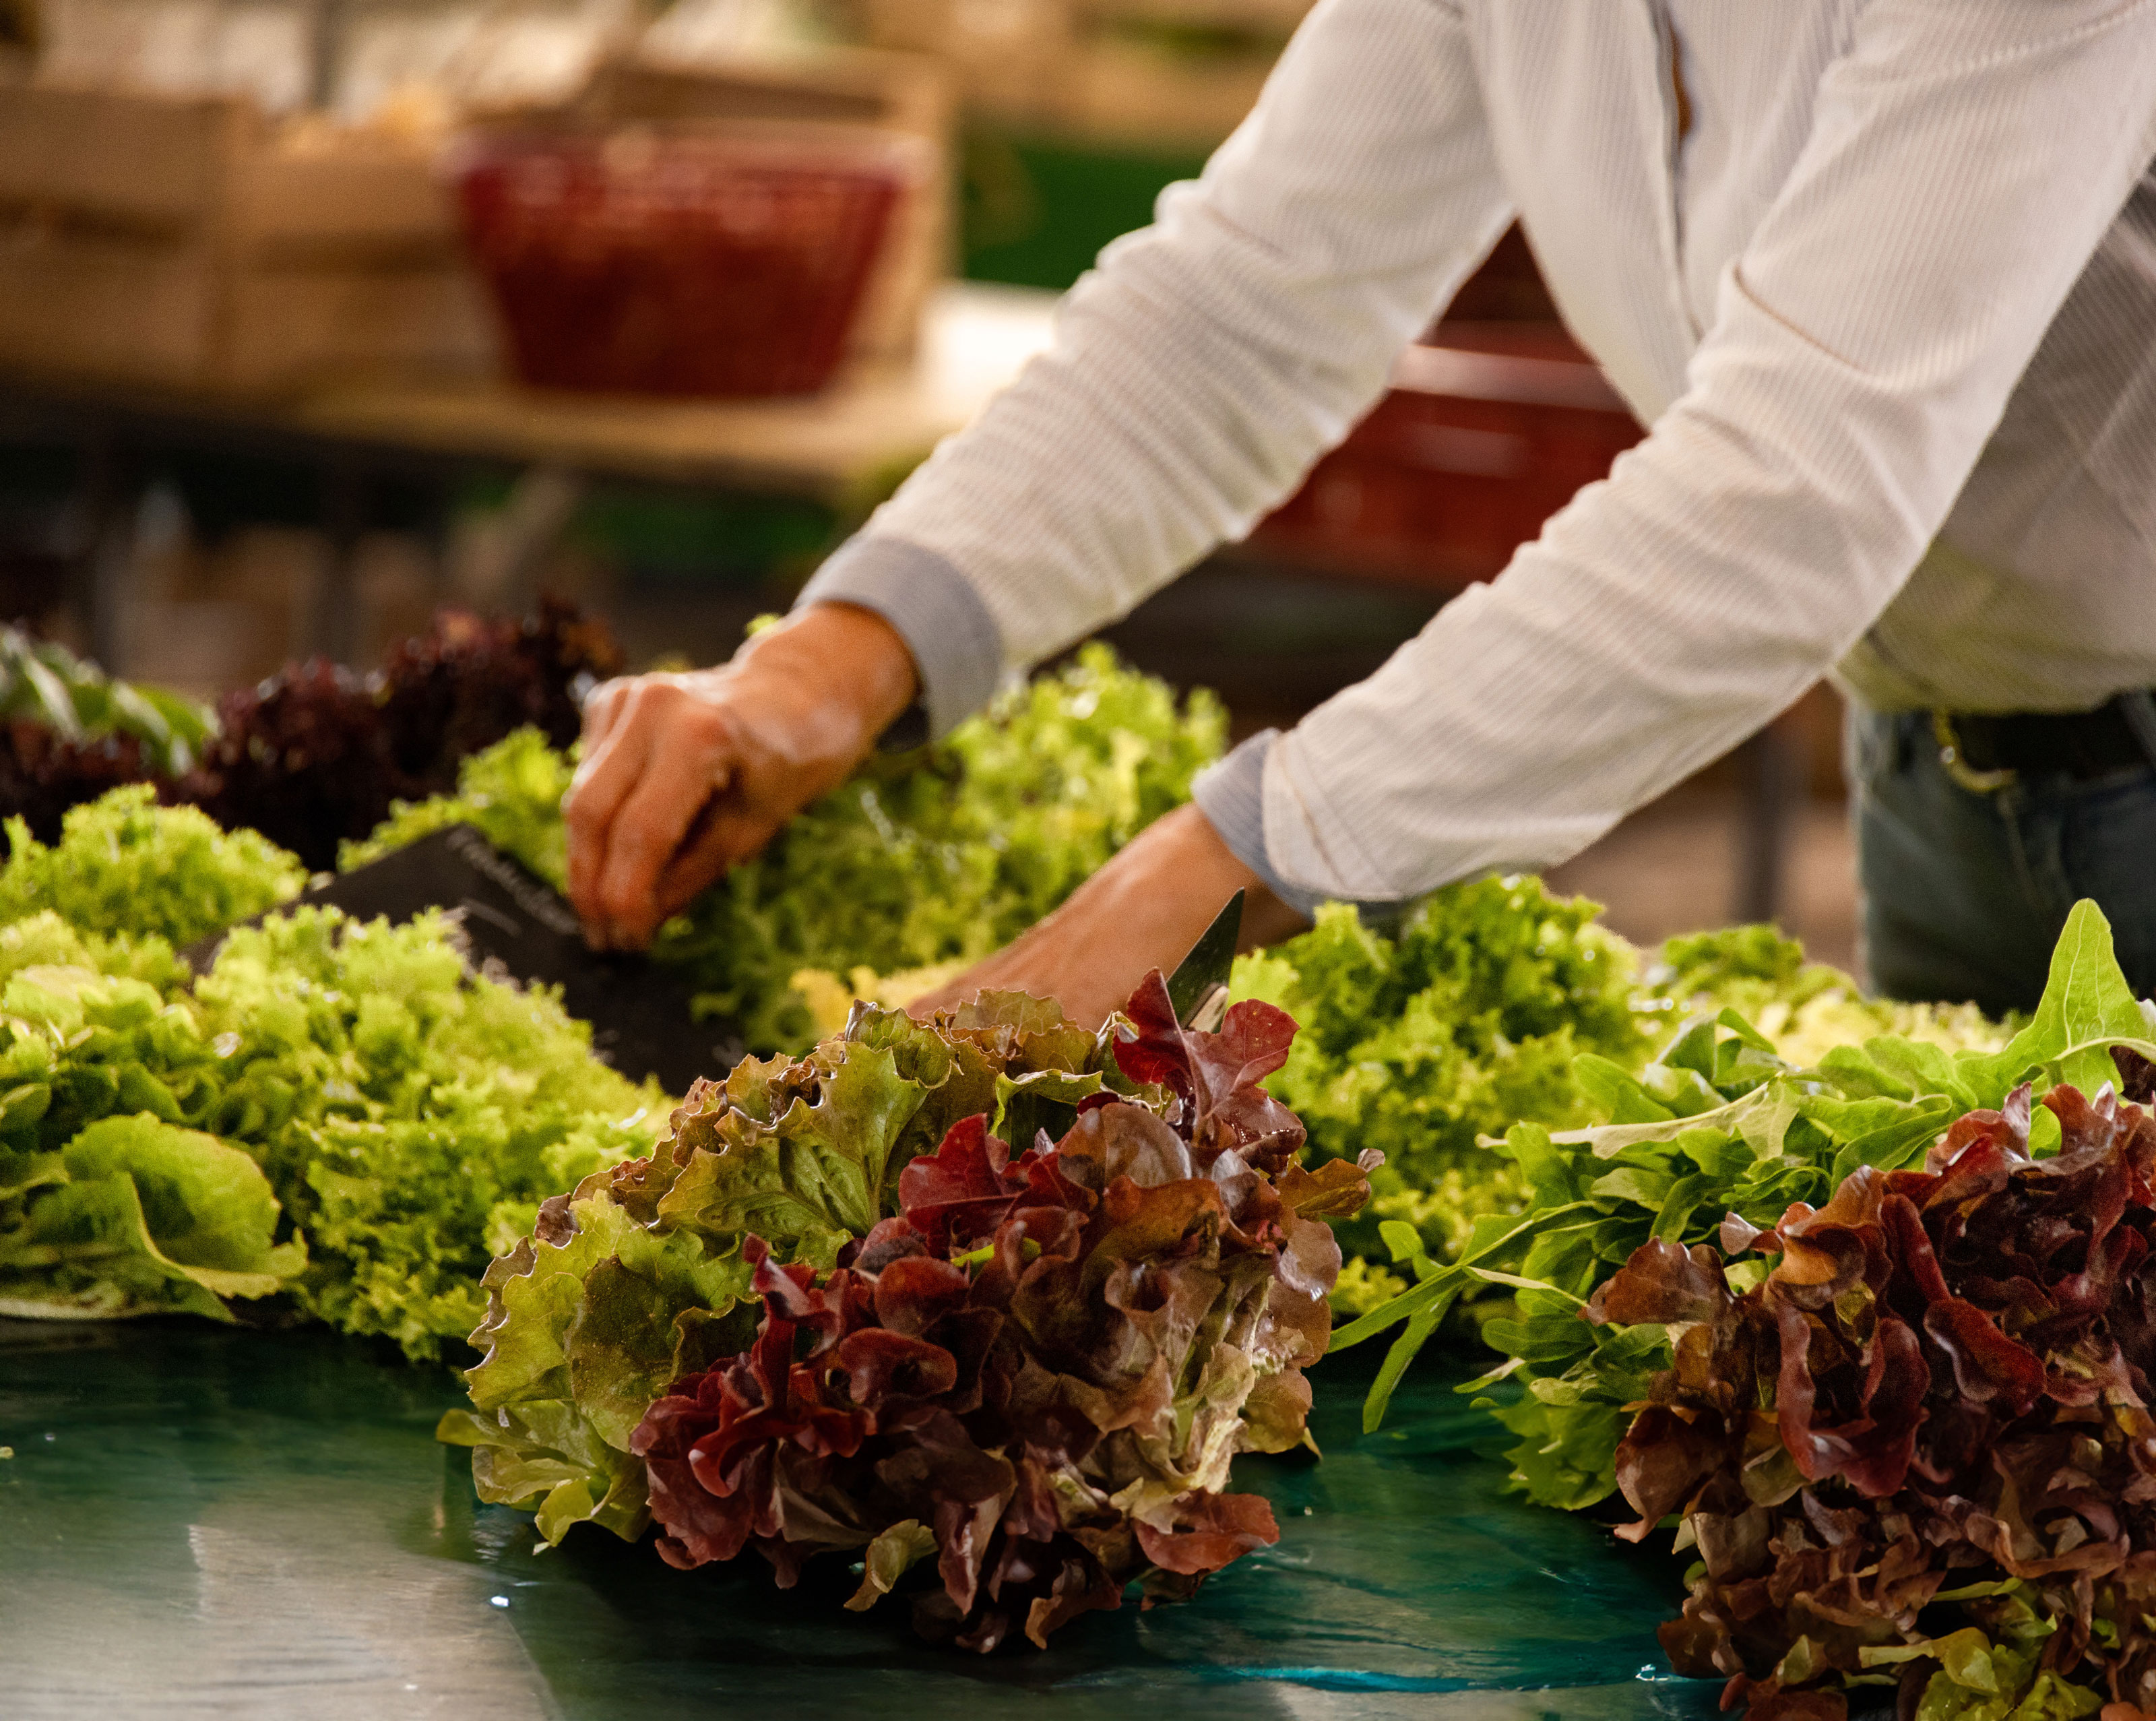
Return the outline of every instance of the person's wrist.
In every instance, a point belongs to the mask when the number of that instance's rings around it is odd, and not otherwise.
[[[895,628],[882,615],[860,606],[837,601],[813,604],[748,641],[736,661],[778,674],[802,689],[826,712],[841,707],[855,719],[860,751],[865,752],[919,697],[920,679],[911,651]]]
[[[1176,843],[1173,850],[1163,852],[1156,863],[1164,876],[1204,880],[1213,897],[1223,902],[1240,889],[1245,898],[1239,929],[1238,948],[1245,950],[1272,944],[1308,927],[1308,918],[1276,894],[1264,876],[1235,852],[1203,807],[1193,803],[1168,816],[1175,822]]]

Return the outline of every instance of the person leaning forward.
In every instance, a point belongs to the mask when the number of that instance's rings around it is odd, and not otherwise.
[[[2095,897],[2137,989],[2156,984],[2156,0],[1319,0],[1243,124],[1196,180],[1163,193],[1153,226],[1115,242],[1063,303],[1055,343],[824,564],[788,619],[716,670],[608,683],[588,706],[585,753],[567,804],[571,892],[596,942],[631,947],[855,764],[906,714],[941,735],[1015,675],[1094,630],[1263,517],[1378,398],[1393,361],[1517,219],[1564,319],[1650,433],[1517,551],[1501,578],[1453,601],[1378,670],[1282,732],[1249,739],[1049,918],[950,989],[1019,986],[1097,1021],[1151,965],[1173,963],[1239,886],[1250,939],[1279,936],[1327,897],[1389,905],[1472,874],[1553,865],[1769,720],[1826,673],[1849,694],[1866,958],[1883,992],[2009,1008],[2032,1004],[2067,907]]]

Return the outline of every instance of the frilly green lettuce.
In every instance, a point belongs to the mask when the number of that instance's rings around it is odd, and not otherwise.
[[[305,884],[305,870],[298,860],[253,830],[225,831],[198,809],[159,807],[151,787],[141,783],[116,789],[64,814],[61,841],[49,847],[38,842],[20,819],[8,821],[9,855],[0,871],[0,923],[50,909],[81,932],[160,937],[178,948],[290,899]]]
[[[1407,1288],[1383,1263],[1391,1257],[1380,1231],[1388,1222],[1410,1226],[1422,1248],[1440,1257],[1456,1253],[1480,1216],[1516,1210],[1526,1192],[1512,1168],[1477,1147],[1477,1139],[1525,1117],[1561,1127],[1586,1120],[1588,1107],[1570,1072],[1574,1056],[1588,1051],[1636,1067],[1650,1043],[1633,1004],[1639,969],[1636,952],[1597,923],[1597,904],[1551,896],[1537,878],[1490,878],[1447,887],[1418,904],[1391,933],[1366,927],[1346,904],[1321,906],[1313,930],[1269,951],[1237,960],[1231,995],[1263,999],[1286,1010],[1301,1026],[1288,1061],[1269,1088],[1304,1120],[1314,1158],[1353,1158],[1368,1148],[1385,1153],[1368,1210],[1341,1235],[1343,1247],[1363,1263],[1343,1276],[1335,1308],[1358,1313]]]
[[[546,989],[521,989],[467,974],[439,918],[429,915],[399,927],[352,922],[334,909],[307,907],[234,932],[192,994],[205,1038],[222,1046],[223,1087],[210,1125],[256,1155],[310,1248],[310,1266],[295,1293],[302,1311],[348,1332],[384,1333],[416,1359],[434,1359],[472,1329],[485,1304],[479,1282],[495,1235],[524,1227],[547,1194],[649,1148],[665,1102],[655,1087],[632,1085],[590,1056],[588,1027],[568,1017]]]
[[[308,907],[231,933],[209,974],[193,981],[162,937],[83,930],[49,911],[0,927],[0,1264],[9,1296],[115,1316],[174,1307],[217,1316],[226,1297],[285,1294],[300,1312],[350,1332],[384,1334],[423,1360],[462,1340],[485,1306],[477,1281],[497,1237],[528,1230],[542,1199],[589,1173],[648,1149],[665,1102],[656,1087],[631,1085],[590,1056],[588,1029],[565,1016],[556,997],[470,975],[438,917],[396,927],[354,923],[335,910]],[[225,1219],[272,1255],[192,1252],[168,1234],[171,1210],[102,1174],[59,1184],[53,1172],[86,1130],[140,1116],[180,1131],[198,1170],[218,1165],[239,1182],[193,1184],[187,1230]],[[70,814],[74,842],[109,814],[127,829],[146,819],[142,854],[194,853],[198,813],[116,805],[109,800]],[[272,1198],[264,1213],[247,1188]]]

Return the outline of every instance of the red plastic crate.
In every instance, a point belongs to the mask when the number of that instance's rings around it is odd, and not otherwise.
[[[467,239],[500,311],[516,373],[530,384],[570,389],[675,396],[739,397],[812,393],[830,381],[900,194],[922,165],[911,140],[897,136],[670,134],[639,131],[604,136],[508,136],[467,141],[454,167]]]
[[[1553,325],[1440,326],[1427,345],[1409,349],[1395,367],[1392,388],[1346,440],[1313,468],[1301,488],[1255,531],[1250,545],[1262,557],[1317,571],[1453,592],[1502,573],[1517,547],[1537,537],[1545,521],[1645,434],[1591,362]]]

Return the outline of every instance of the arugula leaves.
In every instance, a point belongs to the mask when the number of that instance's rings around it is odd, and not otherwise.
[[[141,768],[157,774],[180,774],[189,769],[215,730],[210,712],[192,701],[157,688],[113,680],[94,665],[50,641],[36,640],[11,625],[0,628],[0,720],[49,730],[59,748],[79,748],[116,737],[132,745]],[[11,750],[20,750],[11,736]]]

